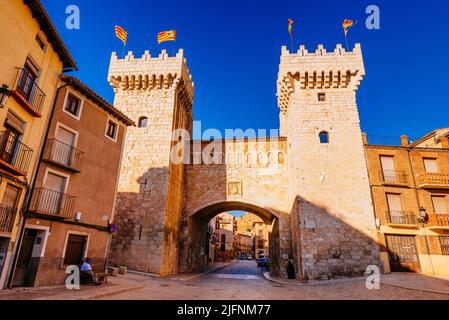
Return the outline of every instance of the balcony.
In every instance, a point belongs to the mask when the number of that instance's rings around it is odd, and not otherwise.
[[[2,204],[1,206],[0,204],[0,232],[2,232],[11,233],[13,229],[15,219],[17,211],[17,208],[13,208]]]
[[[20,176],[26,176],[32,156],[33,150],[28,147],[24,144],[20,142],[17,136],[15,136],[8,131],[3,131],[5,132],[0,132],[0,168],[1,168],[15,175]]]
[[[405,227],[411,227],[415,228],[418,224],[418,219],[416,215],[412,212],[398,211],[393,211],[387,210],[386,212],[387,222],[388,220],[388,225],[392,226]]]
[[[380,180],[383,185],[390,185],[394,186],[397,185],[404,186],[408,185],[409,181],[408,176],[405,171],[380,170],[379,173]]]
[[[438,230],[449,230],[449,214],[430,214],[429,216],[428,223],[428,227],[431,229]]]
[[[68,219],[72,218],[76,199],[76,197],[59,192],[43,188],[34,189],[29,211],[33,214],[40,216],[45,216],[60,219]]]
[[[84,157],[84,152],[74,148],[73,147],[55,139],[51,139],[47,141],[43,157],[44,161],[50,162],[58,166],[69,170],[80,174],[83,163]]]
[[[28,112],[33,116],[38,118],[42,117],[41,112],[42,106],[45,99],[45,94],[37,85],[35,81],[35,77],[29,73],[26,69],[22,68],[18,68],[18,73],[16,79],[16,83],[14,88],[11,93],[12,97]]]
[[[428,189],[449,189],[449,174],[435,173],[423,173],[418,175],[418,187]]]

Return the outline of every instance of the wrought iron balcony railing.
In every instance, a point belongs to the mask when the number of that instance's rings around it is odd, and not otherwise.
[[[449,228],[449,214],[429,214],[428,225],[430,227],[445,227]]]
[[[11,233],[13,229],[15,219],[17,211],[17,208],[10,207],[6,205],[1,204],[0,207],[0,232],[4,232]]]
[[[6,170],[11,171],[17,175],[26,176],[32,156],[33,150],[24,144],[19,141],[18,137],[14,136],[8,131],[0,132],[0,162]]]
[[[46,161],[48,161],[60,166],[67,168],[76,172],[81,172],[82,167],[84,159],[84,152],[77,149],[56,139],[49,139],[46,145],[43,158]]]
[[[379,175],[381,183],[390,184],[408,184],[409,182],[408,176],[405,171],[404,171],[383,170],[379,171]]]
[[[449,174],[435,173],[423,173],[418,175],[418,185],[422,187],[436,187],[434,188],[442,187],[446,188],[449,187]]]
[[[59,192],[43,188],[38,188],[34,190],[30,206],[30,212],[37,214],[42,215],[57,217],[64,219],[72,218],[76,197]]]
[[[36,83],[36,78],[32,75],[24,68],[18,68],[18,73],[16,79],[16,84],[14,89],[12,92],[14,98],[28,111],[34,116],[39,117],[41,116],[41,110],[46,96],[42,89],[40,89]]]
[[[387,210],[386,213],[387,218],[389,224],[408,225],[417,225],[418,223],[418,219],[416,215],[412,212],[398,211]]]

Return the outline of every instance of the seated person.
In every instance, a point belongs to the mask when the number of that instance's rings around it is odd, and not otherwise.
[[[92,269],[91,262],[92,264],[92,260],[90,258],[86,258],[80,269],[81,269],[82,275],[87,276],[91,282],[92,282],[96,285],[98,285],[100,284],[95,274]]]

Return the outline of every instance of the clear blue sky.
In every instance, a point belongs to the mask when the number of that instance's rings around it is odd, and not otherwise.
[[[122,25],[128,32],[128,49],[140,56],[147,48],[155,56],[165,47],[171,53],[171,44],[158,45],[156,39],[157,32],[172,29],[178,30],[177,46],[184,49],[196,86],[194,110],[194,119],[203,121],[203,128],[232,129],[238,128],[271,129],[279,126],[276,92],[276,83],[281,46],[290,44],[286,20],[291,17],[295,22],[295,42],[303,44],[312,52],[320,42],[330,51],[344,40],[341,24],[344,18],[358,20],[359,24],[350,30],[350,45],[360,41],[364,53],[367,75],[359,91],[358,98],[362,127],[369,135],[396,136],[406,133],[414,140],[436,128],[449,126],[447,89],[449,70],[449,29],[446,22],[449,15],[449,3],[435,0],[425,1],[383,0],[369,1],[330,1],[318,0],[308,1],[284,0],[270,1],[261,0],[255,1],[229,0],[225,1],[183,0],[160,1],[122,0],[97,1],[79,0],[42,0],[45,6],[80,67],[75,75],[112,103],[113,93],[106,80],[111,51],[122,52],[121,42],[114,35],[114,25]],[[381,30],[367,30],[365,26],[365,8],[372,3],[381,8]],[[65,26],[65,8],[73,3],[81,9],[81,30],[67,30]],[[371,138],[371,142],[398,142],[398,139]]]

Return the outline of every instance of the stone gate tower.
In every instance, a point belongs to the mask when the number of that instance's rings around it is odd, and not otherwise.
[[[184,183],[184,166],[174,164],[170,159],[174,129],[185,129],[191,132],[192,127],[193,84],[182,49],[173,57],[169,57],[165,50],[157,57],[151,57],[148,51],[140,58],[135,58],[131,51],[124,59],[118,59],[115,53],[112,54],[108,79],[115,92],[115,106],[138,123],[138,127],[129,129],[125,142],[116,208],[115,219],[118,226],[118,234],[114,237],[110,257],[111,261],[138,270],[165,275],[177,273],[178,263],[178,243]]]
[[[292,206],[291,218],[292,224],[293,253],[298,272],[297,276],[303,278],[313,278],[337,275],[361,275],[369,265],[378,265],[378,250],[374,217],[356,98],[356,93],[365,73],[361,48],[358,43],[352,52],[347,52],[339,44],[333,52],[327,52],[321,44],[315,52],[308,52],[302,45],[297,53],[291,53],[283,46],[278,81],[278,99],[280,110],[281,134],[287,136],[288,154],[289,195]]]

